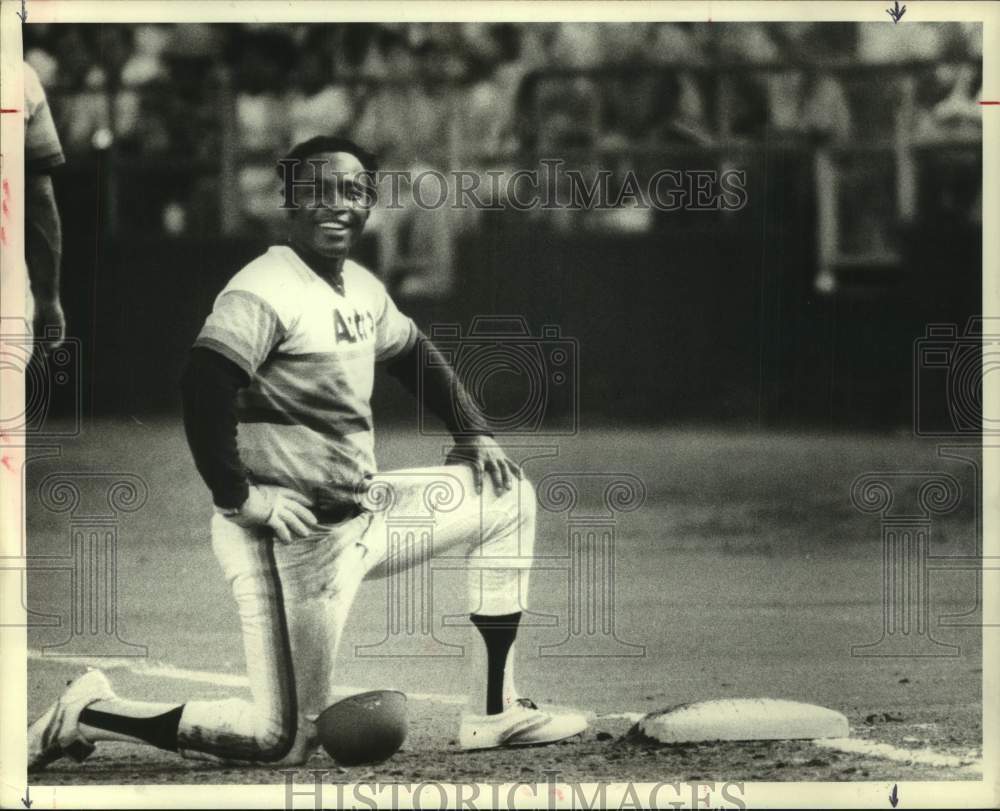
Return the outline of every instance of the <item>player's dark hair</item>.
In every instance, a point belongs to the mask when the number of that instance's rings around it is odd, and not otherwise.
[[[316,136],[294,146],[290,152],[275,166],[278,177],[284,179],[283,164],[291,161],[302,162],[315,155],[326,152],[343,152],[356,156],[366,171],[373,174],[377,171],[378,167],[376,156],[349,139],[335,136]]]
[[[296,209],[294,189],[295,183],[294,176],[298,165],[321,153],[341,152],[353,155],[361,162],[364,171],[359,180],[364,189],[369,205],[374,205],[377,199],[376,175],[378,167],[376,156],[369,152],[351,140],[335,136],[316,136],[297,145],[283,158],[278,161],[276,168],[277,175],[284,185],[284,202],[281,207],[288,210],[290,215]]]

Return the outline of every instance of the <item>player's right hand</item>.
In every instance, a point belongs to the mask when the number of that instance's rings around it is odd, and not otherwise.
[[[252,527],[266,526],[271,528],[276,536],[285,543],[314,534],[318,521],[308,506],[310,502],[308,498],[292,489],[273,485],[251,485],[247,499],[236,514],[230,519],[241,526]]]

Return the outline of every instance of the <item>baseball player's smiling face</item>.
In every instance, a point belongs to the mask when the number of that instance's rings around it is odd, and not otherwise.
[[[373,187],[360,160],[352,154],[343,152],[324,152],[308,157],[310,163],[323,162],[316,175],[322,181],[313,194],[313,188],[297,188],[297,209],[293,210],[290,226],[290,239],[294,245],[326,259],[343,259],[360,237],[374,202]],[[311,173],[312,168],[304,165],[297,170],[300,178]]]

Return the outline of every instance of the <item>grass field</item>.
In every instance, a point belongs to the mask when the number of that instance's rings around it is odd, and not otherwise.
[[[533,574],[530,605],[557,625],[528,624],[520,633],[519,687],[538,701],[579,707],[596,714],[592,728],[582,739],[543,749],[465,754],[455,745],[459,659],[453,656],[382,657],[357,649],[386,637],[386,582],[365,585],[348,625],[340,666],[344,686],[401,687],[411,694],[411,734],[403,750],[382,766],[337,771],[343,780],[542,780],[545,769],[557,769],[562,780],[909,780],[980,779],[982,667],[974,570],[930,572],[930,630],[939,642],[958,647],[952,655],[926,658],[852,657],[852,646],[877,641],[882,630],[882,545],[879,515],[863,514],[850,503],[851,483],[869,471],[947,472],[963,488],[957,508],[932,520],[933,555],[972,555],[975,550],[975,481],[970,464],[940,458],[933,442],[877,435],[744,434],[721,431],[644,429],[631,431],[593,430],[558,441],[557,455],[527,464],[535,482],[547,474],[634,474],[647,488],[644,506],[616,517],[615,620],[619,640],[646,647],[642,656],[567,657],[539,648],[566,639],[569,599],[566,572],[551,568]],[[29,463],[27,496],[29,555],[69,555],[71,525],[83,512],[107,510],[100,482],[80,473],[134,474],[149,487],[142,509],[118,517],[118,634],[129,643],[146,646],[146,658],[104,661],[117,692],[128,697],[175,701],[236,693],[243,663],[236,613],[208,544],[209,499],[190,461],[179,422],[133,420],[89,424],[60,454]],[[628,733],[637,714],[683,702],[731,696],[786,698],[820,704],[847,714],[855,740],[890,747],[826,748],[807,741],[659,746]],[[269,769],[213,769],[158,750],[103,744],[85,764],[61,761],[34,779],[41,785],[95,783],[281,783],[283,776]],[[65,657],[71,595],[68,573],[38,571],[29,575],[28,608],[61,617],[61,627],[29,627],[29,718],[39,714],[88,660]],[[386,428],[378,437],[382,469],[438,463],[442,440]],[[434,578],[435,635],[449,646],[472,641],[464,627],[440,624],[444,614],[462,614],[464,581],[459,572],[444,572]],[[82,482],[83,500],[75,517],[46,508],[39,499],[39,485],[54,472]],[[567,555],[567,516],[540,512],[538,554],[557,560]],[[938,626],[940,616],[968,614],[958,626]],[[597,510],[587,490],[578,510]],[[322,752],[309,767],[334,767]],[[896,503],[915,496],[907,484]],[[430,644],[428,653],[455,650]]]

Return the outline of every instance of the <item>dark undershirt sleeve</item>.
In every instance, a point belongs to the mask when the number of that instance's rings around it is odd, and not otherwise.
[[[197,469],[211,492],[216,506],[227,509],[240,507],[250,492],[245,468],[240,459],[237,446],[236,398],[239,391],[251,383],[248,374],[232,361],[211,349],[196,347],[191,352],[181,383],[185,432]]]
[[[481,435],[493,436],[485,416],[462,384],[452,367],[424,333],[418,330],[416,339],[409,348],[385,363],[386,371],[399,380],[408,391],[416,397],[422,397],[422,404],[443,422],[454,437]],[[421,354],[425,357],[421,371]]]

